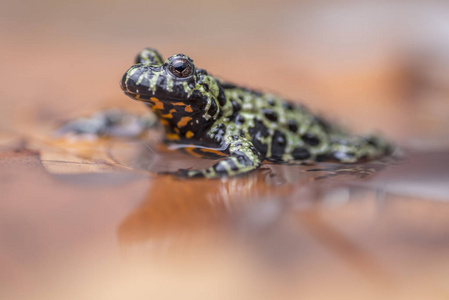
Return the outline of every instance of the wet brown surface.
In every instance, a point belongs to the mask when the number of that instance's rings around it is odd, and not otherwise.
[[[2,256],[2,294],[8,299],[35,299],[109,297],[115,296],[137,298],[142,294],[154,297],[175,297],[183,293],[187,299],[212,297],[218,299],[255,297],[265,299],[298,297],[327,298],[337,293],[345,298],[420,298],[424,296],[438,299],[447,292],[447,277],[449,237],[449,207],[446,202],[447,185],[431,186],[448,176],[449,153],[415,154],[389,168],[377,162],[341,169],[340,165],[326,164],[311,166],[283,166],[269,165],[248,177],[219,180],[181,180],[166,176],[159,176],[108,161],[108,155],[91,162],[66,158],[50,159],[52,154],[47,147],[45,160],[38,151],[28,150],[22,145],[3,152],[1,156],[2,198],[0,213]],[[185,154],[152,151],[159,163],[176,158],[186,163]],[[420,180],[421,194],[417,195],[412,183],[416,179]],[[426,192],[426,185],[432,188],[435,193]],[[373,169],[382,170],[373,177]],[[187,159],[191,165],[200,162]],[[332,171],[313,171],[320,168]],[[146,165],[156,168],[158,163]],[[92,142],[97,150],[102,147]],[[364,178],[368,169],[371,176]]]
[[[0,299],[389,299],[447,299],[449,295],[449,211],[448,90],[449,58],[445,49],[447,15],[444,8],[432,3],[365,5],[347,2],[312,4],[285,2],[255,6],[253,1],[223,3],[179,2],[171,6],[134,0],[115,4],[98,1],[69,2],[44,1],[38,5],[28,2],[8,3],[1,13],[2,32],[0,109]],[[123,96],[117,83],[138,50],[146,46],[158,47],[165,56],[183,51],[195,58],[195,63],[224,78],[300,100],[360,132],[378,129],[405,149],[406,156],[395,164],[388,160],[348,166],[325,164],[309,166],[268,165],[249,176],[219,180],[178,180],[155,172],[212,164],[211,160],[198,159],[160,147],[156,130],[147,139],[60,139],[51,134],[63,121],[114,106],[144,113],[145,108]]]

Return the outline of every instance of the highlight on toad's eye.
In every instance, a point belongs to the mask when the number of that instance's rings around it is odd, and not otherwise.
[[[180,78],[184,78],[190,76],[193,72],[194,69],[191,63],[187,60],[183,58],[179,58],[172,61],[169,66],[169,71],[175,76]]]

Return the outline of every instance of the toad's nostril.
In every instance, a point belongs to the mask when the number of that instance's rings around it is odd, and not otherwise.
[[[133,66],[124,74],[120,83],[121,87],[124,92],[134,93],[138,93],[146,88],[148,90],[149,84],[148,77],[144,75],[148,72],[148,67],[140,66]]]

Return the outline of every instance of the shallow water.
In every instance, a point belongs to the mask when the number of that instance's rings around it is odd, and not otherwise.
[[[338,293],[347,299],[388,297],[417,299],[438,289],[446,294],[449,259],[449,208],[448,204],[449,152],[408,153],[403,159],[393,163],[388,159],[353,165],[323,163],[312,165],[282,165],[266,164],[259,170],[247,176],[214,180],[195,179],[183,180],[155,173],[179,168],[202,167],[212,164],[212,160],[195,158],[178,151],[171,151],[158,143],[158,131],[143,139],[128,139],[70,140],[41,135],[16,144],[5,138],[1,160],[2,196],[0,215],[2,251],[0,281],[6,288],[0,294],[7,299],[78,299],[93,296],[109,298],[118,295],[134,298],[144,294],[154,297],[185,295],[186,300],[206,295],[215,299],[280,298],[290,299],[305,294],[326,298]]]

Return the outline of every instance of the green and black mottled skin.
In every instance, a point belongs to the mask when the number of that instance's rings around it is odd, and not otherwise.
[[[354,163],[379,157],[388,154],[391,150],[390,145],[377,136],[356,137],[349,134],[311,113],[302,106],[294,104],[268,93],[263,93],[231,84],[210,75],[204,70],[195,67],[192,60],[184,54],[173,55],[164,62],[156,50],[147,47],[137,55],[135,63],[123,76],[121,86],[126,95],[136,100],[143,101],[154,111],[165,130],[165,142],[177,144],[191,154],[213,157],[224,156],[219,162],[209,168],[201,170],[180,170],[175,174],[187,177],[202,177],[213,178],[243,174],[258,169],[264,160],[275,163],[286,163],[296,161],[308,163],[320,161],[332,161],[344,163]]]

